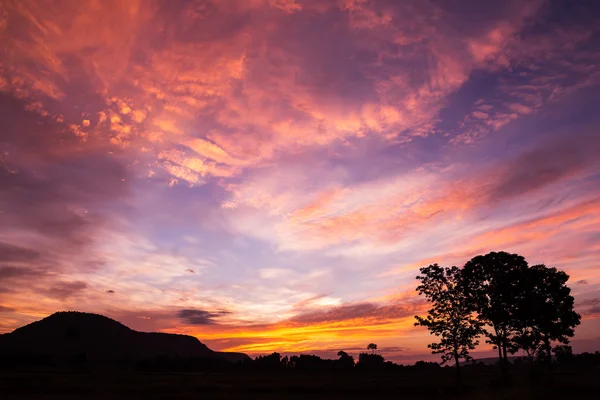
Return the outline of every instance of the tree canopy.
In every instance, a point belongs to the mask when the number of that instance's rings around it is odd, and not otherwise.
[[[529,267],[523,256],[503,252],[492,252],[485,255],[476,256],[466,263],[461,273],[469,301],[474,305],[477,312],[479,321],[489,327],[484,332],[488,338],[487,342],[492,344],[498,351],[500,359],[506,363],[508,353],[514,353],[518,348],[513,339],[518,328],[515,324],[516,303],[515,299],[522,296],[523,285],[521,284],[524,272]]]
[[[462,269],[455,267],[445,268],[435,264],[420,269],[421,274],[415,278],[421,282],[416,290],[426,297],[431,306],[426,317],[416,316],[416,325],[426,326],[440,341],[428,345],[434,354],[441,354],[443,363],[453,358],[458,366],[460,359],[470,359],[469,353],[478,344],[477,337],[483,333],[497,350],[505,374],[508,354],[523,348],[532,362],[534,356],[541,356],[550,363],[553,343],[567,345],[582,317],[574,311],[574,300],[567,285],[569,277],[565,272],[541,264],[530,267],[523,256],[503,252],[493,252],[485,255],[476,256],[467,262]]]
[[[551,343],[569,344],[569,338],[573,336],[575,327],[580,324],[581,316],[574,311],[574,299],[570,294],[571,290],[566,284],[569,278],[567,274],[554,268],[549,268],[542,264],[533,266],[525,270],[518,282],[520,289],[519,295],[515,300],[514,325],[517,331],[515,341],[520,348],[526,351],[530,359],[537,353],[543,349],[546,353],[546,360],[551,361]]]
[[[454,359],[457,370],[457,380],[460,380],[460,359],[470,360],[469,352],[475,348],[478,343],[477,337],[481,334],[481,323],[473,314],[475,310],[473,305],[468,299],[462,281],[460,271],[457,267],[444,268],[436,264],[420,269],[421,274],[415,278],[422,283],[415,290],[426,297],[431,306],[425,318],[416,315],[416,325],[426,326],[432,334],[440,338],[438,342],[431,343],[427,346],[432,349],[432,354],[441,354],[442,364]]]

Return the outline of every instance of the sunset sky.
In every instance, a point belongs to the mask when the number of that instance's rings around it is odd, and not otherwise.
[[[354,354],[374,341],[386,358],[400,363],[432,358],[426,346],[432,340],[425,328],[413,327],[414,316],[427,308],[415,291],[418,269],[429,264],[461,265],[477,254],[503,250],[523,254],[530,264],[541,263],[567,271],[582,321],[573,341],[574,351],[600,350],[600,1],[365,0],[83,0],[0,0],[0,334],[63,309],[101,313],[139,330],[190,333],[215,350],[241,351],[249,354],[305,352],[333,358],[339,349]]]

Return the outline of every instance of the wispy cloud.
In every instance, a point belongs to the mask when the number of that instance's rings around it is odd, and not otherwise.
[[[219,317],[227,314],[230,312],[222,310],[214,312],[204,310],[194,309],[184,309],[179,311],[177,315],[181,319],[187,324],[192,325],[206,325],[213,324],[217,323]]]

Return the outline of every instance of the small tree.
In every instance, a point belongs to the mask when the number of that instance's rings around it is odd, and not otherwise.
[[[574,356],[572,348],[570,345],[559,345],[554,347],[553,351],[555,355],[556,359],[556,361],[560,364],[567,364],[572,362],[574,358]]]
[[[355,362],[353,357],[345,352],[346,351],[339,351],[337,354],[339,358],[339,360],[337,360],[337,363],[340,368],[350,368],[354,367]]]
[[[367,350],[371,350],[372,353],[374,353],[376,349],[377,351],[377,345],[375,343],[371,343],[367,346]]]
[[[534,362],[535,356],[539,353],[542,342],[542,338],[538,331],[532,328],[524,325],[514,337],[514,342],[518,347],[526,352],[529,361],[532,366]]]
[[[385,364],[385,360],[383,356],[379,354],[371,353],[360,353],[358,362],[356,365],[357,368],[362,369],[380,369],[384,368]]]
[[[440,338],[439,342],[428,345],[433,354],[441,354],[443,364],[450,360],[454,360],[456,367],[456,374],[457,384],[460,389],[460,359],[470,360],[469,351],[474,349],[478,343],[477,338],[482,332],[481,323],[473,316],[474,308],[466,295],[461,276],[460,271],[457,267],[443,268],[436,263],[420,270],[421,274],[415,278],[422,283],[416,289],[420,295],[425,295],[431,307],[426,318],[415,316],[417,321],[414,325],[427,327],[432,334]]]

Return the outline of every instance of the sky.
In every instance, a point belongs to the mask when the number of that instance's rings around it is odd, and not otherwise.
[[[600,350],[600,5],[597,1],[361,0],[114,0],[1,0],[0,13],[0,333],[65,309],[101,313],[138,330],[192,334],[214,350],[266,353],[311,353],[333,358],[339,349],[355,354],[374,341],[386,358],[400,363],[432,358],[426,346],[432,339],[425,328],[414,326],[414,315],[426,312],[427,304],[415,291],[417,270],[432,263],[461,266],[473,256],[495,250],[521,253],[531,265],[541,263],[567,271],[582,321],[572,342],[575,351]]]

